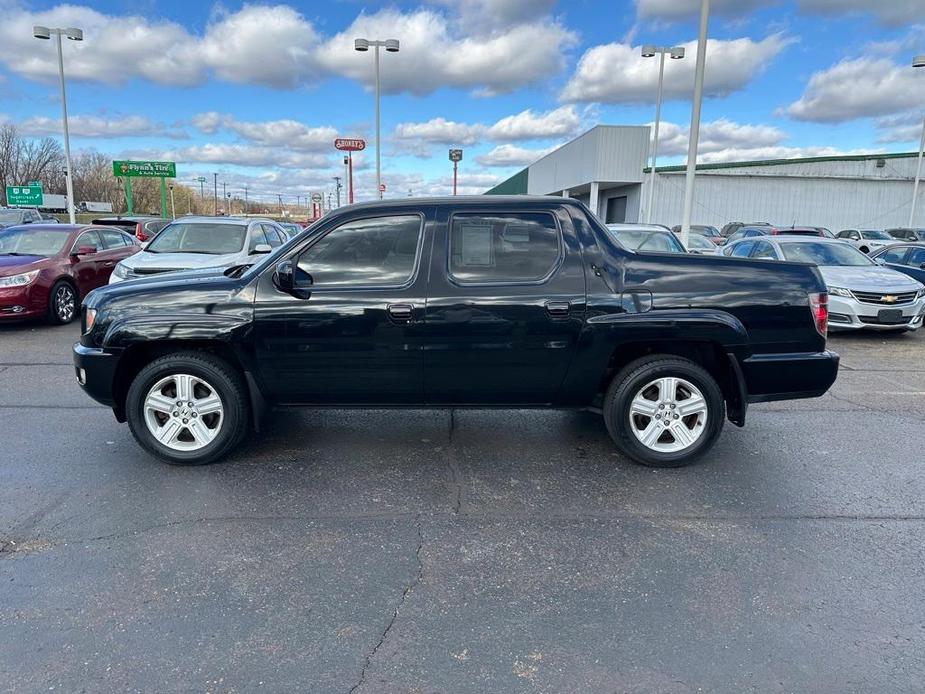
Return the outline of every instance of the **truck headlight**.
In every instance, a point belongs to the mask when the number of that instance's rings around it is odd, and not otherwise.
[[[837,287],[827,287],[827,291],[830,295],[834,296],[838,296],[848,298],[853,298],[853,296],[849,290],[845,288]]]
[[[37,277],[41,270],[37,270],[29,272],[0,278],[0,288],[19,287],[26,286],[32,283]]]
[[[129,270],[126,266],[121,263],[118,263],[113,270],[113,274],[117,277],[121,279],[125,279],[129,274]]]
[[[88,308],[85,310],[84,327],[84,333],[89,333],[92,329],[94,325],[97,314],[97,309],[92,308]]]

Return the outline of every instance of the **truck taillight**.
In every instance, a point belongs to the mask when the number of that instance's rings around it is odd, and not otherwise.
[[[813,293],[809,294],[810,306],[814,320],[816,329],[822,337],[827,337],[828,315],[828,294],[824,292],[822,293]]]
[[[143,226],[140,222],[136,224],[135,235],[138,240],[143,242],[147,240],[147,236],[144,231]]]

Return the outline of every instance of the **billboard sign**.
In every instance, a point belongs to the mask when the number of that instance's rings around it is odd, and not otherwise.
[[[366,143],[363,139],[355,138],[338,138],[334,140],[334,145],[337,150],[350,152],[355,151],[361,151],[365,149]]]

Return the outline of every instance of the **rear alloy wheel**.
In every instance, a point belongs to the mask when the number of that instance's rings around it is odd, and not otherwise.
[[[130,386],[126,402],[126,414],[131,431],[140,445],[153,454],[173,464],[192,465],[214,462],[224,456],[243,439],[247,432],[249,407],[246,389],[240,374],[223,359],[207,353],[185,352],[159,358],[141,370]]]
[[[67,324],[74,320],[77,312],[77,298],[76,291],[68,281],[60,280],[53,285],[49,298],[49,306],[48,317],[50,322],[54,324]]]
[[[605,397],[603,412],[608,430],[621,452],[640,464],[657,467],[677,467],[690,464],[709,450],[722,430],[725,414],[723,395],[717,383],[709,373],[694,362],[679,357],[653,356],[633,362],[615,377]]]

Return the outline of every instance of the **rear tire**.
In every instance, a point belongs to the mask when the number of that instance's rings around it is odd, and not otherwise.
[[[708,452],[722,431],[725,418],[725,405],[722,391],[713,377],[699,365],[687,359],[664,355],[656,355],[633,361],[617,374],[608,389],[603,403],[603,414],[607,430],[621,453],[641,465],[664,468],[681,467],[693,463]]]
[[[71,283],[65,280],[59,280],[54,283],[49,294],[47,321],[54,325],[62,325],[72,322],[77,314],[77,291]]]
[[[156,359],[141,370],[129,386],[126,402],[126,416],[131,431],[136,440],[145,450],[170,464],[181,465],[200,465],[219,461],[244,439],[249,429],[250,410],[246,386],[239,371],[226,361],[212,354],[200,352],[180,352]]]

